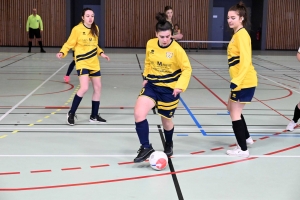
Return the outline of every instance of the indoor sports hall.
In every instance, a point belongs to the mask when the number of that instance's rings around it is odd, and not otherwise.
[[[300,64],[296,56],[300,45],[299,30],[299,13],[300,3],[296,0],[285,0],[244,1],[251,11],[251,16],[256,15],[260,17],[251,17],[252,61],[258,76],[258,85],[251,103],[246,105],[243,112],[249,131],[254,143],[248,147],[251,155],[247,158],[226,155],[226,150],[236,147],[236,140],[233,132],[230,115],[227,108],[231,80],[228,71],[227,47],[231,35],[226,30],[228,8],[239,1],[204,0],[136,1],[122,0],[82,1],[60,0],[26,0],[27,4],[11,0],[4,0],[0,5],[9,9],[0,15],[4,18],[0,43],[0,200],[108,200],[147,199],[228,200],[296,200],[300,198],[299,184],[300,146],[300,128],[287,132],[286,127],[293,118],[295,106],[299,103],[300,91]],[[178,41],[185,50],[193,70],[187,90],[180,95],[179,104],[173,119],[175,129],[173,137],[174,153],[165,169],[159,171],[152,169],[148,161],[137,163],[132,162],[140,145],[135,128],[134,105],[142,88],[146,41],[155,36],[155,13],[162,10],[167,5],[173,5],[175,21],[181,24],[183,39]],[[100,12],[99,25],[100,32],[99,45],[110,58],[110,62],[100,57],[102,89],[99,113],[108,123],[90,123],[89,118],[91,109],[92,83],[89,83],[89,88],[76,112],[77,117],[74,127],[67,124],[67,114],[72,104],[73,99],[80,87],[80,83],[75,69],[71,74],[69,83],[63,80],[69,65],[73,59],[71,50],[65,59],[57,59],[56,55],[68,37],[73,26],[79,22],[81,9],[88,6]],[[28,54],[27,39],[25,28],[27,16],[35,6],[44,23],[43,43],[46,53],[41,53],[37,41],[33,42],[32,50]],[[165,141],[161,120],[155,108],[147,116],[152,146],[157,151],[163,151]],[[222,35],[215,35],[217,25],[214,19],[219,19],[219,8],[223,8],[224,27],[221,28]],[[19,12],[22,19],[8,20],[12,12]],[[191,20],[197,9],[201,10],[201,15]],[[137,19],[132,16],[145,14],[144,19]],[[61,19],[61,26],[55,22],[62,16],[68,16]],[[10,35],[22,22],[21,29]],[[207,30],[202,34],[194,32],[202,29]],[[188,20],[196,25],[189,25]]]

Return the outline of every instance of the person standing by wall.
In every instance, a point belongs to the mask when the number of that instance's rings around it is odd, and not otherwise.
[[[43,48],[41,37],[41,33],[43,32],[43,23],[41,18],[38,14],[37,16],[37,9],[33,7],[32,14],[28,17],[26,25],[26,30],[28,34],[29,38],[29,40],[28,44],[29,48],[28,53],[31,53],[32,42],[35,36],[39,44],[41,53],[46,53],[46,52]]]

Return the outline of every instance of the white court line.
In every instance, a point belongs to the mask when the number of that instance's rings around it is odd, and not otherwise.
[[[127,154],[125,155],[0,155],[0,157],[12,157],[16,158],[17,157],[22,158],[26,157],[25,158],[31,157],[32,158],[47,158],[51,157],[58,158],[56,157],[68,158],[72,158],[77,157],[75,158],[81,157],[86,158],[90,157],[93,158],[97,157],[97,158],[101,157],[103,158],[105,157],[110,158],[129,157],[136,157],[136,154],[131,155]],[[181,157],[182,158],[235,158],[246,159],[244,158],[237,157],[226,155],[184,155],[178,154],[180,155],[174,155],[171,157],[177,158]],[[249,159],[250,158],[252,157],[265,158],[300,158],[300,155],[250,155]]]
[[[293,91],[299,94],[300,94],[300,92],[296,90],[286,86],[277,82],[262,75],[258,74],[258,76],[260,76],[264,78],[265,79],[269,80],[269,81],[281,86],[288,89]]]
[[[15,109],[27,99],[41,87],[47,82],[55,75],[63,68],[66,67],[64,66],[68,64],[66,63],[47,79],[34,90],[26,96],[18,103],[9,110],[4,114],[0,117],[0,121],[1,121]]]

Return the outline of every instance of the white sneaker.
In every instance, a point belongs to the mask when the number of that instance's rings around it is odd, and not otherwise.
[[[246,138],[246,142],[248,145],[252,145],[254,142],[252,138],[250,136],[247,140]]]
[[[226,153],[231,156],[243,157],[246,158],[250,156],[249,152],[248,150],[244,151],[243,151],[238,147],[240,146],[236,146],[235,148],[231,150],[227,150],[227,151]]]
[[[296,123],[292,120],[291,120],[288,125],[287,124],[286,130],[291,131],[293,131],[295,126],[298,124]]]

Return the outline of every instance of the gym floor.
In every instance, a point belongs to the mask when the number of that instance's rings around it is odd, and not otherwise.
[[[296,58],[296,52],[286,51],[253,51],[253,63],[258,73],[259,83],[252,103],[245,106],[243,113],[250,133],[255,143],[249,147],[250,155],[248,159],[227,156],[225,151],[235,145],[235,139],[232,130],[230,117],[226,108],[230,89],[226,50],[204,50],[187,52],[193,69],[193,73],[187,91],[181,95],[180,104],[175,114],[174,153],[167,167],[161,171],[152,170],[147,161],[136,165],[132,162],[140,145],[135,130],[133,112],[134,105],[142,86],[142,79],[141,75],[145,56],[145,49],[105,49],[105,53],[111,58],[110,63],[101,58],[102,87],[101,105],[99,111],[102,117],[107,120],[108,124],[95,124],[88,121],[91,109],[92,85],[84,97],[77,112],[76,126],[69,126],[66,122],[66,114],[79,87],[79,82],[74,69],[70,83],[64,83],[63,78],[72,59],[71,52],[65,59],[59,60],[54,55],[60,49],[46,48],[47,53],[41,54],[37,47],[32,49],[32,53],[27,53],[27,48],[7,48],[1,47],[0,52],[0,193],[0,200],[80,200],[84,199],[93,200],[161,199],[214,200],[268,200],[295,200],[300,198],[300,169],[300,132],[298,128],[291,132],[285,132],[286,126],[292,118],[295,106],[299,101],[299,63]],[[163,151],[160,117],[152,110],[148,116],[150,128],[150,140],[155,150]]]

